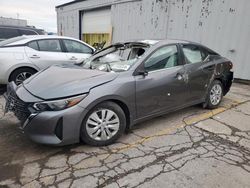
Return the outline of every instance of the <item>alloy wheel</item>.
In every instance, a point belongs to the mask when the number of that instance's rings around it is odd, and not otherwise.
[[[214,106],[219,104],[221,100],[222,96],[222,89],[221,85],[217,84],[215,84],[212,88],[210,92],[210,100],[212,105],[214,105]]]
[[[23,72],[21,73],[16,76],[15,83],[18,85],[20,85],[23,81],[27,79],[31,76],[32,76],[32,73],[28,72]]]

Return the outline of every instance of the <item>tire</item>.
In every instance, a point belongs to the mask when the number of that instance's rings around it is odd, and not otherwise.
[[[109,145],[113,143],[124,133],[126,126],[126,117],[123,110],[122,110],[120,106],[115,103],[111,102],[103,102],[98,105],[91,110],[90,111],[86,116],[82,124],[81,129],[80,136],[81,140],[87,144],[94,146],[104,146]]]
[[[222,100],[223,96],[223,88],[222,83],[218,80],[214,80],[211,85],[208,91],[207,96],[206,104],[206,108],[211,109],[213,109],[217,108],[220,104]]]
[[[16,85],[19,85],[25,80],[37,72],[36,70],[29,68],[20,68],[16,70],[12,72],[12,73],[9,80],[10,82],[13,81],[14,81]]]

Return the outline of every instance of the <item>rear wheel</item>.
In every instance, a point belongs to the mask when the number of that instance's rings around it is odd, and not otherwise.
[[[81,130],[81,135],[80,133],[81,140],[90,145],[99,146],[103,146],[108,145],[113,143],[122,135],[125,130],[126,124],[126,118],[124,113],[120,106],[115,103],[111,102],[105,102],[98,105],[91,110],[87,115],[82,125]]]
[[[217,108],[221,102],[223,97],[223,88],[222,83],[218,80],[214,80],[210,87],[208,91],[207,98],[207,108],[212,109]]]
[[[11,74],[10,79],[10,81],[14,81],[16,85],[20,85],[23,81],[27,79],[31,76],[37,72],[38,71],[33,70],[35,69],[27,68],[20,68],[16,70]]]

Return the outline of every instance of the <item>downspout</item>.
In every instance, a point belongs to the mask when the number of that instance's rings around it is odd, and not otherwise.
[[[170,17],[171,9],[172,5],[171,7],[171,0],[168,0],[168,13],[167,17],[166,30],[166,38],[168,38],[168,33],[169,29],[168,29],[170,21]]]
[[[82,11],[79,11],[79,40],[82,40]]]

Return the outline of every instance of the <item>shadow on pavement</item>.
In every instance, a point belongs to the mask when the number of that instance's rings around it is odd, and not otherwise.
[[[4,94],[6,91],[6,85],[0,85],[0,95]]]

